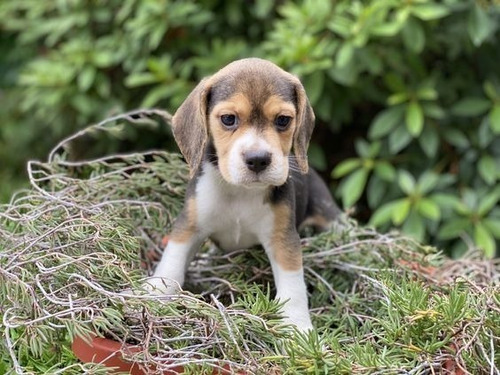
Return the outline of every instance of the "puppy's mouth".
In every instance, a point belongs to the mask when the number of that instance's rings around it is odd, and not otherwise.
[[[252,188],[263,188],[271,186],[279,186],[283,185],[286,181],[286,176],[282,175],[278,176],[272,174],[266,173],[255,173],[250,171],[246,171],[240,174],[237,178],[231,178],[228,182],[232,184]]]

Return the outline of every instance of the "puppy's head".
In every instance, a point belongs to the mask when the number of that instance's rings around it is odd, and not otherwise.
[[[213,144],[216,155],[209,155],[210,159],[215,159],[221,174],[226,181],[234,185],[257,186],[270,185],[279,186],[285,182],[289,173],[289,160],[294,159],[296,165],[303,174],[308,171],[307,148],[314,125],[314,114],[306,96],[303,86],[298,79],[270,62],[255,58],[250,58],[236,61],[228,65],[212,76],[203,80],[191,93],[175,114],[173,118],[173,131],[177,142],[190,167],[192,175],[198,169],[208,144]]]

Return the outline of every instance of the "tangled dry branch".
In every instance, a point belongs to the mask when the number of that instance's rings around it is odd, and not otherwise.
[[[112,118],[90,127],[61,142],[50,154],[47,162],[31,162],[27,165],[32,189],[20,193],[0,209],[0,328],[5,341],[0,348],[0,357],[16,374],[36,372],[38,362],[31,359],[49,358],[50,373],[106,372],[97,365],[78,363],[74,357],[62,354],[74,336],[105,335],[121,342],[123,355],[151,372],[158,372],[181,365],[193,373],[212,372],[214,368],[250,373],[301,373],[309,371],[336,373],[399,373],[420,374],[459,369],[465,373],[498,373],[500,332],[499,262],[482,259],[474,250],[463,260],[445,260],[436,250],[394,233],[381,234],[352,222],[341,232],[330,232],[303,239],[306,275],[310,291],[311,310],[318,333],[299,335],[281,323],[278,304],[272,300],[272,275],[264,253],[258,248],[224,254],[208,243],[190,266],[186,290],[177,296],[164,297],[122,292],[129,288],[140,289],[141,281],[154,264],[164,236],[181,205],[189,171],[177,155],[161,151],[108,156],[86,161],[69,161],[66,151],[73,140],[84,135],[119,132],[124,123],[140,124],[161,119],[168,122],[171,116],[160,110],[133,112]]]

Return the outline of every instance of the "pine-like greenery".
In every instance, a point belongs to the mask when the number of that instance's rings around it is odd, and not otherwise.
[[[19,194],[0,209],[0,373],[108,373],[101,365],[80,364],[69,349],[73,336],[96,333],[139,345],[143,350],[124,356],[157,370],[180,364],[185,365],[188,374],[210,373],[220,367],[249,374],[365,374],[498,373],[500,360],[500,295],[498,262],[482,259],[480,253],[470,249],[469,256],[459,261],[447,260],[436,250],[396,233],[382,234],[352,222],[341,232],[330,232],[303,238],[305,267],[315,331],[306,336],[280,323],[278,305],[273,299],[272,274],[264,252],[258,248],[226,254],[207,244],[190,267],[186,291],[176,297],[158,297],[120,292],[131,287],[138,290],[173,219],[181,207],[188,174],[186,166],[176,153],[150,152],[108,156],[86,161],[69,160],[65,151],[74,138],[84,135],[100,139],[105,135],[119,135],[127,123],[152,125],[152,118],[169,120],[168,114],[151,110],[118,116],[91,127],[57,146],[45,162],[31,162],[28,167],[31,189]]]

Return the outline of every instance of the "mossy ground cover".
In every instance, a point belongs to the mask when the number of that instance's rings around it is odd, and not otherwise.
[[[143,278],[153,266],[163,239],[181,206],[188,174],[187,168],[178,155],[166,152],[150,152],[108,156],[86,161],[71,161],[63,151],[69,142],[62,142],[50,155],[47,162],[31,162],[28,167],[31,189],[20,193],[0,209],[0,327],[2,338],[0,349],[0,373],[108,373],[99,365],[79,363],[70,350],[72,337],[94,332],[139,345],[142,349],[126,356],[145,366],[155,365],[158,370],[181,364],[185,365],[187,373],[212,373],[213,368],[224,367],[250,374],[347,374],[351,373],[418,374],[449,373],[498,374],[500,359],[500,266],[498,261],[484,259],[473,249],[461,260],[446,259],[437,250],[396,233],[382,234],[351,222],[341,231],[324,233],[303,238],[305,269],[315,333],[299,334],[280,323],[278,305],[273,299],[272,274],[264,253],[260,248],[224,253],[207,243],[191,265],[185,292],[174,297],[156,297],[119,293],[130,287],[139,289]],[[105,121],[78,134],[116,134],[126,122],[143,123],[163,113],[156,111],[143,111]]]

